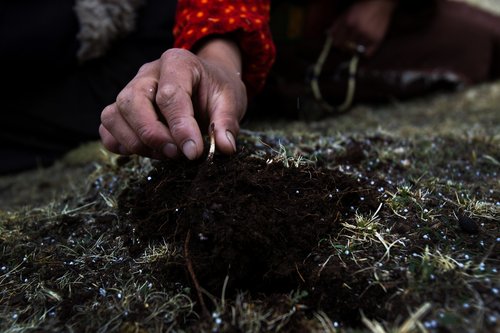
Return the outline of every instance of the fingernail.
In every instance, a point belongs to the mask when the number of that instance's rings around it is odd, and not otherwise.
[[[232,147],[234,153],[235,151],[236,153],[236,144],[234,136],[229,130],[226,130],[226,137],[230,143]]]
[[[184,154],[189,160],[193,160],[196,158],[197,154],[197,150],[196,145],[193,140],[189,140],[185,142],[182,147],[182,150]]]
[[[171,143],[167,143],[164,147],[163,150],[163,154],[167,156],[169,158],[174,158],[177,156],[178,152],[177,146],[176,145]]]

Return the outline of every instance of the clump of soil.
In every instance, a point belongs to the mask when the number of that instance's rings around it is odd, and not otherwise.
[[[199,163],[187,162],[168,162],[158,165],[146,178],[131,186],[120,196],[121,215],[135,226],[135,234],[142,242],[162,238],[184,249],[184,255],[189,264],[184,266],[185,273],[198,282],[200,287],[215,295],[220,295],[226,275],[228,279],[226,294],[242,290],[254,293],[287,293],[298,288],[307,290],[314,296],[309,300],[317,306],[321,301],[322,295],[331,294],[329,289],[342,286],[341,273],[345,268],[331,266],[320,276],[319,253],[315,253],[320,242],[329,235],[338,233],[342,227],[341,221],[356,213],[373,213],[377,208],[377,191],[369,183],[336,171],[304,166],[299,168],[292,166],[286,167],[274,157],[258,157],[242,150],[238,155],[231,157],[217,156],[216,161]],[[175,273],[179,263],[172,263],[165,277]],[[359,300],[352,307],[352,314],[357,317]]]

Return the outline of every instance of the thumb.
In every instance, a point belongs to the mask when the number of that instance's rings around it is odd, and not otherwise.
[[[246,94],[231,94],[228,96],[225,94],[221,94],[213,106],[212,112],[210,112],[210,126],[214,126],[216,148],[224,154],[231,154],[235,153],[237,148],[236,139],[240,129],[239,124],[246,110],[247,102]]]
[[[228,116],[223,117],[214,117],[210,125],[213,126],[216,148],[224,154],[229,155],[235,153],[237,149],[236,140],[237,136],[239,132],[239,123],[236,117]]]

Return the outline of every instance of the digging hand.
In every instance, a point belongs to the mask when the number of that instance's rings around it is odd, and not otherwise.
[[[112,152],[126,155],[137,154],[158,159],[179,157],[181,152],[190,160],[197,159],[202,155],[204,148],[202,133],[207,131],[211,123],[215,125],[216,148],[222,153],[229,154],[236,152],[235,138],[239,131],[239,122],[244,115],[247,105],[247,97],[245,85],[241,79],[241,54],[236,44],[228,39],[210,39],[201,46],[196,54],[183,49],[171,49],[164,52],[161,58],[142,66],[135,77],[119,94],[115,103],[108,106],[102,111],[99,131],[103,145]]]

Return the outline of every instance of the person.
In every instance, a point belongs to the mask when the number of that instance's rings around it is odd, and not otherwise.
[[[5,64],[17,64],[8,67],[4,78],[9,84],[1,95],[7,110],[2,133],[2,171],[33,167],[36,161],[50,162],[78,143],[97,137],[97,127],[103,144],[110,151],[121,154],[138,154],[158,159],[184,157],[197,160],[203,153],[202,134],[214,123],[217,149],[224,154],[234,153],[240,123],[252,102],[255,107],[249,112],[261,109],[259,98],[266,98],[266,91],[277,94],[264,101],[296,100],[297,94],[311,94],[310,81],[318,83],[323,94],[313,96],[322,105],[330,104],[345,93],[336,80],[346,74],[345,60],[360,56],[354,98],[359,101],[388,96],[415,96],[431,88],[408,89],[414,77],[423,77],[424,81],[472,84],[497,78],[499,74],[499,17],[455,1],[443,0],[340,0],[288,1],[304,9],[302,42],[287,51],[287,43],[276,44],[278,34],[270,29],[270,1],[181,0],[177,2],[162,0],[139,1],[76,0],[75,9],[65,1],[47,0],[43,5],[34,0],[2,3],[0,30],[1,61]],[[317,67],[326,32],[333,51]],[[374,89],[373,78],[385,77],[382,73],[390,73],[386,91]],[[20,58],[18,50],[22,50],[28,56]],[[281,1],[274,1],[274,8],[279,9]],[[316,69],[311,80],[311,65]],[[26,21],[35,26],[28,30]],[[24,10],[29,3],[33,11]],[[27,18],[21,24],[19,17]],[[293,88],[297,81],[300,89]]]
[[[236,136],[239,130],[239,122],[245,113],[247,105],[247,94],[252,95],[261,87],[272,64],[274,50],[268,25],[270,5],[268,1],[219,1],[215,2],[201,1],[183,1],[178,1],[176,26],[174,30],[177,48],[168,50],[157,60],[142,67],[137,75],[118,96],[116,102],[105,108],[101,116],[102,124],[99,130],[104,146],[114,152],[122,154],[137,154],[157,158],[175,158],[182,154],[189,159],[197,159],[203,154],[204,146],[202,131],[208,128],[209,124],[214,124],[216,147],[223,153],[230,154],[236,151]]]
[[[308,39],[321,39],[325,30],[331,38],[333,47],[349,55],[362,49],[363,61],[357,74],[365,78],[358,83],[357,100],[379,100],[396,97],[414,97],[439,88],[479,83],[499,77],[500,18],[467,5],[446,0],[341,0],[335,1],[317,0],[313,1],[297,1],[310,16],[303,26],[309,30]],[[215,140],[219,152],[230,154],[236,151],[236,136],[248,103],[244,88],[234,74],[250,75],[254,69],[248,67],[241,70],[241,60],[237,45],[215,38],[197,45],[177,43],[182,48],[195,50],[199,58],[192,57],[187,50],[169,50],[158,60],[144,67],[112,104],[103,111],[100,132],[105,147],[114,152],[122,154],[137,154],[158,158],[174,158],[183,155],[189,159],[196,159],[203,155],[203,143],[201,133],[211,123],[215,124]],[[192,1],[189,9],[179,0],[180,17],[176,32],[184,30],[193,31],[213,28],[215,24],[204,18],[204,1]],[[246,1],[227,6],[224,12],[239,11],[239,17],[249,22],[268,22],[269,2]],[[299,95],[293,89],[291,97],[287,92],[295,80],[285,77],[282,89],[258,106],[262,109],[269,104],[279,110],[280,106],[269,102],[276,96],[289,96],[292,105]],[[277,65],[286,63],[285,59],[301,53],[302,45],[291,52],[281,52]],[[323,86],[328,86],[328,97],[335,99],[343,89],[337,83],[333,88],[323,81]],[[282,68],[284,74],[308,72],[295,65]],[[261,4],[265,9],[259,18],[247,17],[247,13],[256,12]],[[262,36],[265,42],[254,46],[271,49],[271,37]],[[323,106],[330,106],[318,92],[314,97]],[[193,10],[197,19],[182,17],[182,13]],[[394,81],[395,73],[397,82],[381,82],[372,77],[382,77]],[[338,68],[344,59],[334,59],[330,66]],[[262,83],[269,68],[261,72]],[[219,18],[223,13],[218,12],[210,16]],[[183,61],[194,62],[189,66],[183,66]],[[248,50],[242,59],[249,60]],[[263,57],[270,64],[271,56]],[[265,61],[261,61],[261,67],[265,67]],[[294,108],[290,104],[286,112]]]
[[[0,20],[0,62],[4,65],[3,78],[6,84],[0,93],[4,108],[0,138],[1,163],[0,173],[10,173],[50,164],[65,153],[83,142],[99,139],[99,131],[104,145],[112,151],[125,154],[136,153],[157,158],[184,155],[192,159],[199,157],[203,148],[199,121],[216,123],[217,148],[224,153],[234,152],[238,123],[245,111],[248,98],[260,88],[274,59],[274,48],[268,23],[269,1],[259,0],[250,1],[160,0],[77,0],[73,2],[64,0],[21,0],[1,3]]]

